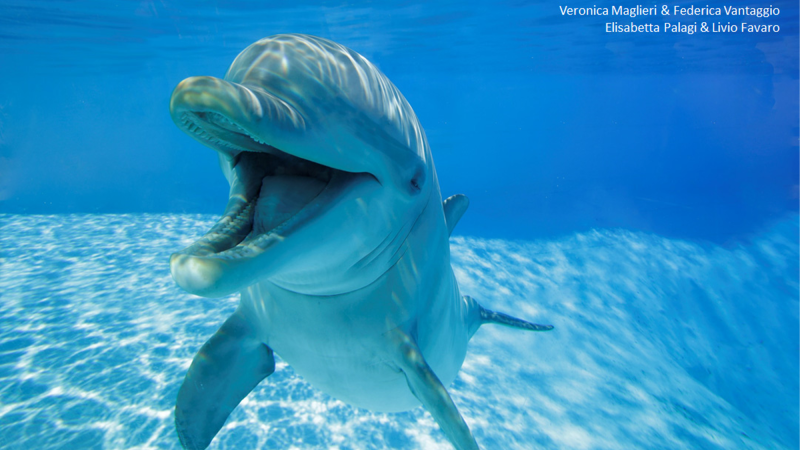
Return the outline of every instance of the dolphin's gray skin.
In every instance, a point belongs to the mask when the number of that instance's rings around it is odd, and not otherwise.
[[[173,92],[170,107],[173,120],[185,132],[218,152],[222,169],[230,183],[230,199],[221,220],[200,240],[170,258],[172,276],[183,289],[199,296],[219,297],[241,290],[240,306],[195,356],[178,395],[175,413],[178,436],[185,449],[205,449],[238,403],[261,381],[274,371],[274,350],[312,385],[350,404],[378,411],[404,411],[422,404],[458,450],[479,448],[444,387],[453,381],[465,357],[467,342],[482,323],[493,322],[536,331],[552,329],[483,309],[472,298],[461,296],[451,268],[448,237],[469,204],[465,196],[453,196],[443,203],[426,136],[407,100],[377,68],[357,53],[328,40],[304,35],[279,35],[260,40],[240,53],[223,79],[196,76],[182,81]]]

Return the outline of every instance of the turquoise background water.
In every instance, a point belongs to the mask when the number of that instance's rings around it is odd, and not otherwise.
[[[749,244],[725,248],[625,230],[597,230],[557,239],[525,242],[458,236],[451,241],[454,268],[461,290],[489,307],[556,326],[550,333],[527,333],[484,325],[471,340],[463,368],[448,390],[483,449],[675,449],[792,449],[798,446],[798,222],[796,218],[767,229]],[[235,308],[239,296],[206,300],[181,291],[169,276],[168,255],[197,238],[215,222],[215,216],[138,214],[132,215],[0,216],[0,444],[5,449],[179,449],[172,411],[178,388],[195,352]],[[354,408],[323,394],[302,380],[277,355],[277,371],[245,398],[212,444],[212,449],[452,449],[423,408],[399,414],[380,414]]]
[[[465,365],[450,390],[482,448],[798,448],[798,230],[798,4],[774,1],[781,15],[747,22],[780,24],[780,34],[605,34],[605,17],[563,17],[554,2],[312,3],[121,1],[0,1],[0,448],[172,449],[180,447],[172,426],[175,395],[193,355],[236,305],[237,298],[201,299],[182,292],[169,277],[168,256],[205,232],[226,203],[227,187],[213,153],[182,133],[169,119],[168,100],[177,82],[191,75],[222,76],[239,51],[261,37],[284,32],[310,33],[340,42],[366,56],[392,80],[412,105],[428,135],[443,194],[467,193],[472,203],[451,241],[454,267],[461,289],[488,307],[556,326],[552,333],[526,334],[486,326],[473,338]],[[313,389],[279,359],[277,372],[247,398],[212,445],[216,448],[450,448],[424,410],[386,416],[352,408]],[[640,17],[634,23],[665,21]]]

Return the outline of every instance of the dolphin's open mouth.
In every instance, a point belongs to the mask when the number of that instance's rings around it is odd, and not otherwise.
[[[347,173],[294,156],[262,142],[244,129],[220,114],[211,112],[201,113],[185,112],[181,119],[185,131],[205,141],[207,145],[231,157],[234,175],[231,204],[216,225],[201,239],[180,253],[198,256],[207,256],[213,254],[218,258],[227,259],[241,257],[262,247],[269,236],[279,233],[282,225],[289,221],[309,205],[328,184],[336,172],[345,177]]]
[[[332,183],[339,186],[357,177],[371,175],[350,173],[300,158],[269,145],[220,113],[208,111],[184,111],[175,117],[177,125],[196,139],[223,154],[230,163],[231,195],[224,214],[206,234],[187,248],[172,255],[170,263],[173,276],[178,284],[189,292],[204,296],[219,296],[237,290],[253,281],[253,260],[269,248],[283,241],[288,234],[314,216],[323,203],[317,199]]]

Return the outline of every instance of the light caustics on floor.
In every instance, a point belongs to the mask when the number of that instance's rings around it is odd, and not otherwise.
[[[472,340],[465,365],[450,391],[482,448],[796,448],[798,444],[798,220],[794,216],[774,225],[748,242],[723,248],[623,230],[590,231],[550,241],[522,242],[456,237],[452,240],[453,264],[462,289],[488,307],[557,327],[550,333],[527,333],[496,327],[483,327]],[[236,296],[215,300],[194,297],[179,290],[169,276],[168,255],[187,245],[213,222],[214,217],[185,215],[106,215],[28,216],[0,215],[0,446],[6,449],[178,449],[171,413],[177,390],[194,353],[236,306]],[[390,448],[449,449],[441,433],[423,409],[388,416],[355,409],[316,391],[280,361],[274,375],[243,401],[211,448],[373,449]]]

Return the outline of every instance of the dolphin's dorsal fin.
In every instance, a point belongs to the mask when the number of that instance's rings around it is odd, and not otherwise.
[[[446,223],[448,228],[448,234],[451,235],[454,228],[468,207],[469,205],[469,200],[464,194],[456,194],[444,200],[443,205]]]

